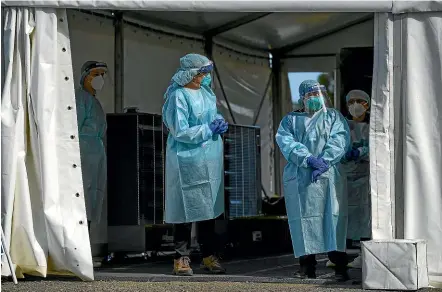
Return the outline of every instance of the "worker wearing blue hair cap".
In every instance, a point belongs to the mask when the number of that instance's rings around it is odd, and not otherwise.
[[[107,66],[104,62],[88,61],[82,66],[79,86],[76,91],[77,123],[78,123],[82,173],[88,224],[90,229],[90,223],[98,223],[100,219],[105,191],[107,175],[106,156],[104,144],[104,139],[107,127],[106,116],[100,103],[96,96],[99,91],[103,88],[105,75],[107,72]]]
[[[174,274],[179,275],[193,275],[189,258],[189,246],[191,234],[191,223],[196,221],[198,239],[203,257],[202,267],[213,273],[221,273],[225,271],[215,256],[216,249],[215,228],[215,218],[219,217],[224,211],[223,166],[223,144],[220,135],[226,132],[229,124],[217,113],[216,97],[210,86],[211,82],[210,72],[213,68],[213,63],[204,56],[196,54],[188,54],[180,59],[180,67],[174,75],[164,97],[165,101],[162,111],[164,123],[169,131],[166,150],[165,222],[175,224],[174,236],[176,255],[174,263]]]
[[[285,200],[291,235],[295,256],[300,258],[301,269],[295,276],[302,278],[316,278],[316,263],[315,254],[327,252],[329,257],[336,265],[336,280],[343,281],[348,279],[347,267],[348,261],[345,251],[347,224],[346,179],[342,173],[340,161],[349,148],[350,138],[348,125],[341,113],[331,107],[324,87],[314,80],[307,80],[301,83],[299,90],[301,101],[304,105],[304,113],[294,112],[287,115],[281,122],[276,136],[276,140],[282,153],[288,162],[285,168],[283,177]]]

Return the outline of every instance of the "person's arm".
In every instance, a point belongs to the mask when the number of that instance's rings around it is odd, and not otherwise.
[[[281,122],[276,135],[276,140],[279,147],[283,155],[288,162],[296,164],[297,166],[307,168],[307,158],[312,156],[307,147],[301,143],[296,140],[293,130],[292,122],[290,116],[286,116]]]
[[[325,146],[321,156],[330,166],[337,164],[343,158],[348,150],[350,150],[350,131],[346,120],[340,113],[336,111],[333,124],[331,130],[330,136]]]
[[[356,148],[359,150],[360,156],[358,156],[362,159],[364,159],[368,157],[369,155],[369,145],[365,146],[363,146]]]
[[[91,105],[86,103],[85,93],[79,90],[75,92],[76,96],[76,100],[77,120],[77,124],[79,132],[81,133],[89,118],[90,114],[90,109]]]
[[[170,133],[177,141],[190,144],[198,144],[209,140],[213,135],[208,124],[204,124],[190,127],[188,122],[189,116],[189,108],[183,93],[177,90],[166,100],[166,111],[162,114]]]

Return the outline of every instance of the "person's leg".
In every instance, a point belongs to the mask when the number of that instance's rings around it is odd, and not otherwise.
[[[191,236],[191,229],[192,223],[185,223],[183,224],[174,224],[174,240],[175,248],[176,254],[175,252],[174,269],[174,274],[179,275],[192,275],[193,272],[190,266],[190,260],[189,258],[190,252],[189,248]]]
[[[300,278],[308,278],[312,279],[316,278],[316,266],[317,264],[316,257],[313,253],[312,255],[308,255],[302,256],[299,259],[300,269],[301,270],[295,273],[295,277]]]
[[[216,219],[197,222],[197,237],[201,252],[203,260],[201,266],[204,269],[213,273],[224,273],[225,269],[221,266],[217,257],[216,254],[218,250],[218,246],[217,235],[215,231],[215,225]]]
[[[363,268],[362,267],[362,259],[361,252],[359,252],[359,254],[348,266],[352,268],[359,269]],[[364,241],[368,241],[371,239],[369,238],[360,238],[361,246],[361,250],[362,248],[362,242]]]
[[[216,242],[215,223],[215,219],[210,220],[202,221],[196,223],[197,233],[197,238],[202,256],[204,258],[215,255],[216,249],[216,245],[215,247]]]
[[[328,252],[328,256],[331,262],[335,264],[335,271],[336,279],[339,281],[345,281],[349,280],[348,272],[348,266],[347,268],[348,262],[348,257],[346,253],[347,252],[331,251],[333,252]]]

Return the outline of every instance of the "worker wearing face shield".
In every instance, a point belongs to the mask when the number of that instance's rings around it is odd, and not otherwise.
[[[281,122],[276,136],[276,140],[281,151],[288,162],[284,170],[283,180],[286,206],[292,241],[295,256],[299,258],[301,269],[294,276],[301,278],[316,278],[316,254],[327,253],[331,261],[336,264],[336,278],[339,282],[348,280],[347,266],[348,260],[345,252],[346,244],[347,216],[346,179],[342,171],[340,161],[349,148],[350,142],[349,128],[345,119],[340,112],[332,108],[324,87],[313,80],[307,80],[301,83],[299,90],[301,101],[304,105],[304,113],[294,112],[285,116]]]
[[[216,97],[211,88],[211,72],[214,64],[204,56],[196,54],[188,54],[180,59],[180,67],[173,77],[164,97],[165,101],[162,111],[164,124],[169,130],[166,149],[165,222],[175,224],[174,233],[176,256],[174,262],[174,275],[193,275],[189,258],[189,248],[191,233],[191,223],[196,222],[198,240],[203,258],[202,267],[212,273],[221,273],[225,272],[215,255],[217,246],[215,230],[215,219],[224,213],[223,164],[223,145],[221,135],[227,131],[228,125],[222,116],[217,112]]]
[[[82,173],[88,224],[90,230],[90,223],[98,223],[100,219],[105,191],[107,175],[106,156],[104,142],[107,127],[106,116],[100,103],[96,96],[103,88],[106,74],[108,70],[106,63],[94,61],[88,61],[82,66],[79,87],[76,91],[77,123],[78,123]]]

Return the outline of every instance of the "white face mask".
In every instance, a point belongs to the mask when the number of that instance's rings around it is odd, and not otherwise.
[[[349,111],[352,116],[356,118],[358,118],[362,116],[366,111],[366,109],[362,104],[358,103],[355,103],[349,106]]]
[[[99,76],[94,77],[91,82],[91,85],[94,90],[99,91],[103,88],[104,84],[104,80],[103,76],[99,75]]]

